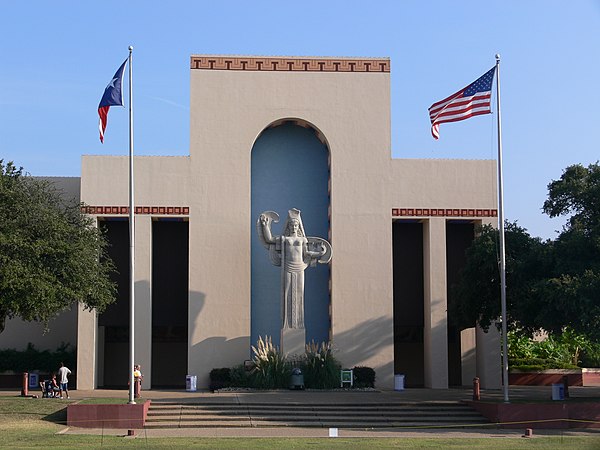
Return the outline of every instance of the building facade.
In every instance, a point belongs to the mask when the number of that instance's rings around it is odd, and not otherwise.
[[[394,388],[394,374],[405,373],[407,385],[437,388],[468,384],[477,374],[486,388],[500,387],[500,345],[497,333],[454,329],[448,313],[448,292],[457,277],[477,224],[497,222],[496,161],[391,159],[390,98],[390,59],[365,58],[283,58],[192,55],[191,59],[190,154],[186,157],[135,157],[136,240],[135,245],[135,359],[143,366],[145,388],[183,385],[187,374],[197,375],[199,387],[208,387],[210,369],[238,365],[251,358],[250,348],[259,336],[271,336],[278,343],[280,316],[278,268],[272,267],[256,236],[255,224],[261,211],[272,210],[285,217],[290,208],[299,208],[308,234],[329,239],[334,257],[329,265],[306,270],[305,321],[307,342],[331,340],[344,367],[369,366],[376,370],[378,388]],[[100,316],[80,309],[67,315],[78,350],[77,375],[79,389],[126,385],[128,353],[128,158],[124,156],[83,156],[79,196],[111,240],[111,254],[119,269],[119,301]],[[22,324],[14,320],[0,336],[0,347],[16,346]]]

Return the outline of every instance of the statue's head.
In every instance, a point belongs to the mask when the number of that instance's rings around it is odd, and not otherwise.
[[[305,237],[303,226],[300,215],[300,211],[294,208],[288,211],[288,216],[284,232],[284,235],[289,236],[295,235],[296,236]]]
[[[291,219],[288,224],[288,228],[286,234],[289,235],[301,235],[300,226],[300,224],[298,220],[294,219]]]

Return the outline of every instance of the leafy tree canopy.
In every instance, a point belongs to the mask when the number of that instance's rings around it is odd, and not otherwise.
[[[567,224],[555,240],[542,241],[529,235],[526,230],[515,223],[507,223],[505,235],[506,251],[507,309],[509,324],[530,332],[542,328],[551,332],[560,332],[568,327],[575,332],[584,334],[594,341],[600,341],[600,167],[597,163],[589,166],[575,165],[566,168],[560,179],[551,182],[548,186],[548,197],[543,206],[544,212],[552,217],[570,215]],[[500,316],[500,290],[498,256],[498,231],[490,226],[482,228],[467,254],[467,262],[462,274],[462,281],[452,292],[456,297],[453,316],[459,327],[463,328],[471,326],[478,321],[485,329]]]
[[[553,272],[540,289],[541,293],[553,307],[548,309],[548,322],[554,314],[552,325],[557,329],[561,321],[575,330],[586,333],[596,341],[600,341],[600,166],[597,162],[586,167],[578,164],[567,167],[559,180],[552,181],[548,186],[548,197],[543,206],[544,212],[551,217],[565,216],[570,215],[567,224],[552,245],[554,262]]]
[[[455,306],[450,315],[459,328],[467,328],[479,323],[485,330],[501,316],[498,230],[489,225],[485,225],[478,230],[478,234],[467,252],[466,264],[462,271],[460,283],[450,291],[457,301],[448,302]],[[516,223],[505,222],[507,304],[507,310],[510,322],[518,323],[519,327],[532,331],[538,329],[536,296],[531,284],[541,280],[549,263],[546,245],[538,238],[531,237],[527,231]]]
[[[0,333],[4,328],[6,319],[19,317],[27,321],[38,321],[47,324],[49,320],[60,312],[79,302],[89,309],[95,308],[100,312],[116,299],[116,287],[109,277],[115,266],[106,254],[107,243],[90,218],[82,214],[78,201],[67,202],[49,181],[25,175],[22,169],[0,159]]]
[[[567,167],[559,180],[553,180],[548,186],[549,195],[543,206],[543,211],[551,217],[556,217],[571,214],[565,232],[577,232],[596,239],[600,238],[600,166],[596,163],[585,167],[578,164]]]

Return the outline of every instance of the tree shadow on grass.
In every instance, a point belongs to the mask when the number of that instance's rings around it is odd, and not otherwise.
[[[52,413],[42,417],[42,420],[60,425],[66,425],[67,423],[67,406],[65,406],[65,407]]]

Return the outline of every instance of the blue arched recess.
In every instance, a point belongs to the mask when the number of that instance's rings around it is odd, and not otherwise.
[[[272,225],[273,235],[281,235],[289,208],[300,209],[306,235],[328,238],[329,223],[328,214],[329,201],[328,186],[329,173],[328,158],[328,148],[317,137],[314,129],[302,127],[288,121],[282,125],[266,129],[256,141],[251,153],[251,219],[252,223],[251,258],[252,269],[251,278],[251,343],[255,344],[259,336],[271,336],[274,344],[279,345],[281,323],[280,298],[281,268],[271,265],[267,251],[258,240],[255,225],[261,212],[270,210],[279,213],[280,222]],[[329,265],[319,265],[307,268],[305,274],[305,325],[307,342],[328,341],[330,324],[329,313],[330,296],[329,291]]]

